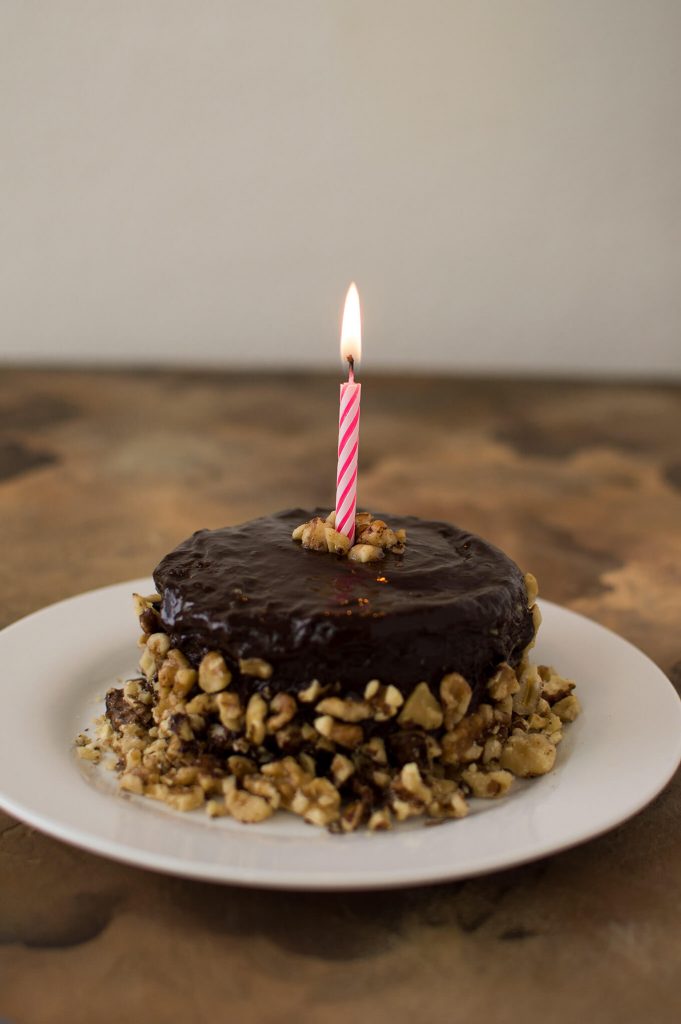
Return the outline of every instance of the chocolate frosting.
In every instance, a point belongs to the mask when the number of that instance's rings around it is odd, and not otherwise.
[[[260,657],[273,665],[274,673],[268,684],[272,691],[304,689],[315,677],[323,683],[339,682],[347,693],[360,692],[372,678],[397,685],[405,694],[423,679],[435,687],[446,672],[459,671],[478,689],[502,660],[516,665],[534,633],[522,573],[506,554],[477,536],[446,523],[380,514],[393,529],[406,528],[408,541],[403,555],[388,553],[382,561],[360,564],[332,554],[306,550],[291,539],[292,529],[320,513],[294,509],[252,520],[243,525],[196,532],[162,560],[153,576],[162,599],[161,618],[173,642],[196,664],[207,650],[220,650],[236,672],[239,658]]]

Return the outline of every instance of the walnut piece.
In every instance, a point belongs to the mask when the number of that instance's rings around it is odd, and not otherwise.
[[[529,665],[522,670],[519,687],[513,697],[513,712],[524,717],[534,714],[536,710],[541,697],[543,684],[535,665]]]
[[[350,538],[345,535],[336,531],[332,526],[327,525],[324,530],[327,549],[329,552],[341,555],[347,555],[351,546]]]
[[[292,540],[300,542],[303,548],[316,551],[324,551],[347,557],[351,560],[361,562],[375,561],[383,557],[385,551],[393,551],[400,554],[405,551],[406,531],[402,529],[394,531],[382,520],[375,518],[369,513],[357,513],[355,517],[355,543],[351,544],[350,537],[336,530],[336,514],[333,510],[325,519],[320,516],[313,517],[309,522],[301,524],[292,531]]]
[[[513,776],[510,771],[502,770],[479,771],[476,765],[472,765],[462,773],[463,780],[469,787],[473,796],[481,798],[498,798],[504,796],[512,786]]]
[[[211,694],[219,692],[227,688],[231,681],[232,675],[219,651],[212,651],[204,655],[200,663],[198,673],[198,680],[200,688],[206,693]]]
[[[358,531],[359,537],[363,545],[368,544],[385,549],[392,549],[398,542],[397,537],[393,530],[389,528],[383,520],[375,519]]]
[[[553,704],[561,700],[569,695],[575,687],[575,683],[571,680],[563,677],[555,671],[554,667],[539,665],[538,672],[543,683],[542,690],[542,696],[549,704]]]
[[[409,696],[397,719],[402,725],[416,725],[426,730],[436,730],[443,724],[443,714],[442,709],[426,682],[420,682]]]
[[[384,686],[377,680],[372,680],[365,686],[364,697],[371,707],[373,717],[377,722],[386,721],[395,716],[404,702],[404,698],[400,691],[394,685]]]
[[[233,788],[225,796],[225,805],[230,814],[237,820],[243,823],[257,823],[270,817],[274,812],[274,807],[263,797],[246,791]]]
[[[297,695],[299,701],[306,703],[313,703],[319,698],[324,691],[324,686],[323,688],[318,679],[314,679],[305,690],[300,690]]]
[[[241,730],[243,721],[243,708],[238,694],[230,692],[221,692],[215,698],[217,708],[221,724],[229,731],[237,732]]]
[[[369,831],[383,831],[391,829],[392,826],[390,812],[388,808],[382,808],[373,812],[370,816],[368,823],[368,827]]]
[[[314,720],[314,727],[319,734],[331,742],[347,748],[353,748],[358,746],[362,743],[364,736],[362,728],[358,725],[337,722],[329,715],[322,715]]]
[[[510,696],[514,695],[519,690],[519,683],[515,673],[511,666],[504,662],[498,668],[496,674],[487,682],[487,690],[490,697],[495,701],[501,701]]]
[[[366,701],[354,700],[344,700],[338,697],[327,697],[317,704],[315,710],[321,715],[329,715],[346,723],[355,723],[370,718],[372,710],[370,705]]]
[[[524,778],[539,776],[547,773],[553,768],[556,756],[556,746],[550,739],[541,733],[521,733],[510,736],[503,747],[500,759],[501,767],[515,775]]]
[[[527,593],[528,601],[528,607],[531,608],[535,605],[539,590],[537,581],[534,575],[530,573],[526,573],[524,577],[524,581]]]
[[[348,558],[352,561],[363,563],[373,562],[384,558],[384,551],[379,547],[369,544],[359,543],[352,546],[348,553]]]
[[[283,692],[279,692],[274,697],[270,703],[270,711],[274,713],[267,719],[266,726],[266,731],[271,734],[277,732],[289,723],[295,716],[297,712],[297,704],[294,697]]]
[[[570,694],[554,704],[552,708],[553,713],[559,718],[561,722],[572,722],[577,718],[581,711],[581,705],[576,695]]]
[[[351,759],[342,754],[336,753],[331,764],[331,771],[335,785],[340,786],[352,776],[356,769]]]
[[[272,677],[273,671],[272,665],[263,659],[256,657],[244,658],[239,659],[239,670],[242,675],[255,677],[265,681]]]
[[[444,725],[447,730],[451,730],[464,716],[468,709],[472,695],[472,689],[463,676],[458,673],[451,673],[444,676],[440,684],[440,697],[444,711]]]
[[[334,821],[339,817],[340,809],[340,794],[333,784],[327,779],[317,778],[305,784],[296,791],[291,802],[291,810],[313,824],[324,826]]]
[[[247,706],[245,719],[246,727],[245,732],[247,740],[252,744],[259,747],[263,742],[266,734],[266,728],[265,719],[267,712],[267,704],[261,695],[256,693],[251,696]]]

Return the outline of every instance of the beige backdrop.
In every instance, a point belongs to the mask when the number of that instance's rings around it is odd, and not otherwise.
[[[358,280],[365,310],[365,365],[556,370],[679,373],[681,304],[681,3],[677,0],[449,0],[41,0],[0,0],[0,345],[5,358],[251,364],[336,365],[339,306],[350,277]]]

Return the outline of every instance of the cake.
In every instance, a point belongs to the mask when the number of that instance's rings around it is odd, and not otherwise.
[[[435,688],[447,672],[461,672],[477,693],[501,661],[516,666],[535,633],[523,574],[509,557],[484,540],[447,523],[384,515],[376,518],[396,531],[404,529],[408,542],[403,553],[364,563],[301,549],[292,540],[292,533],[301,522],[324,518],[322,512],[297,509],[249,521],[241,526],[197,531],[163,559],[152,575],[161,599],[160,620],[173,645],[183,651],[195,666],[208,651],[219,649],[235,676],[240,659],[261,658],[273,666],[268,688],[296,693],[316,678],[324,685],[340,683],[344,695],[360,695],[371,678],[395,685],[406,696],[423,679]]]
[[[354,543],[335,531],[334,514],[294,509],[218,530],[199,530],[164,557],[153,573],[157,594],[135,597],[142,630],[141,675],[109,691],[95,741],[80,738],[79,754],[94,760],[107,751],[115,754],[123,790],[161,800],[182,811],[202,807],[212,816],[230,815],[242,822],[262,821],[281,807],[338,833],[366,824],[375,830],[420,814],[431,820],[464,817],[470,796],[497,797],[507,793],[515,776],[531,777],[551,771],[564,725],[580,712],[573,684],[550,667],[531,665],[528,657],[539,623],[536,581],[494,545],[451,524],[409,517],[357,515]]]

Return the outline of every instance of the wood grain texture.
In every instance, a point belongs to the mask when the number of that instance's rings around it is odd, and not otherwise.
[[[297,894],[242,890],[179,880],[126,867],[65,846],[0,815],[0,1016],[21,1024],[97,1024],[123,1020],[203,1022],[228,1018],[244,1024],[339,1024],[351,1018],[398,1024],[414,1021],[569,1022],[582,1018],[605,1023],[676,1022],[681,1014],[678,964],[681,953],[681,787],[677,778],[647,811],[599,840],[529,866],[461,883],[374,894]],[[486,535],[538,576],[545,596],[605,623],[641,647],[681,685],[681,388],[659,386],[364,376],[359,506],[448,519]],[[195,528],[220,526],[291,505],[332,505],[335,481],[337,380],[333,377],[5,370],[0,379],[0,625],[81,590],[148,573],[164,553]]]

